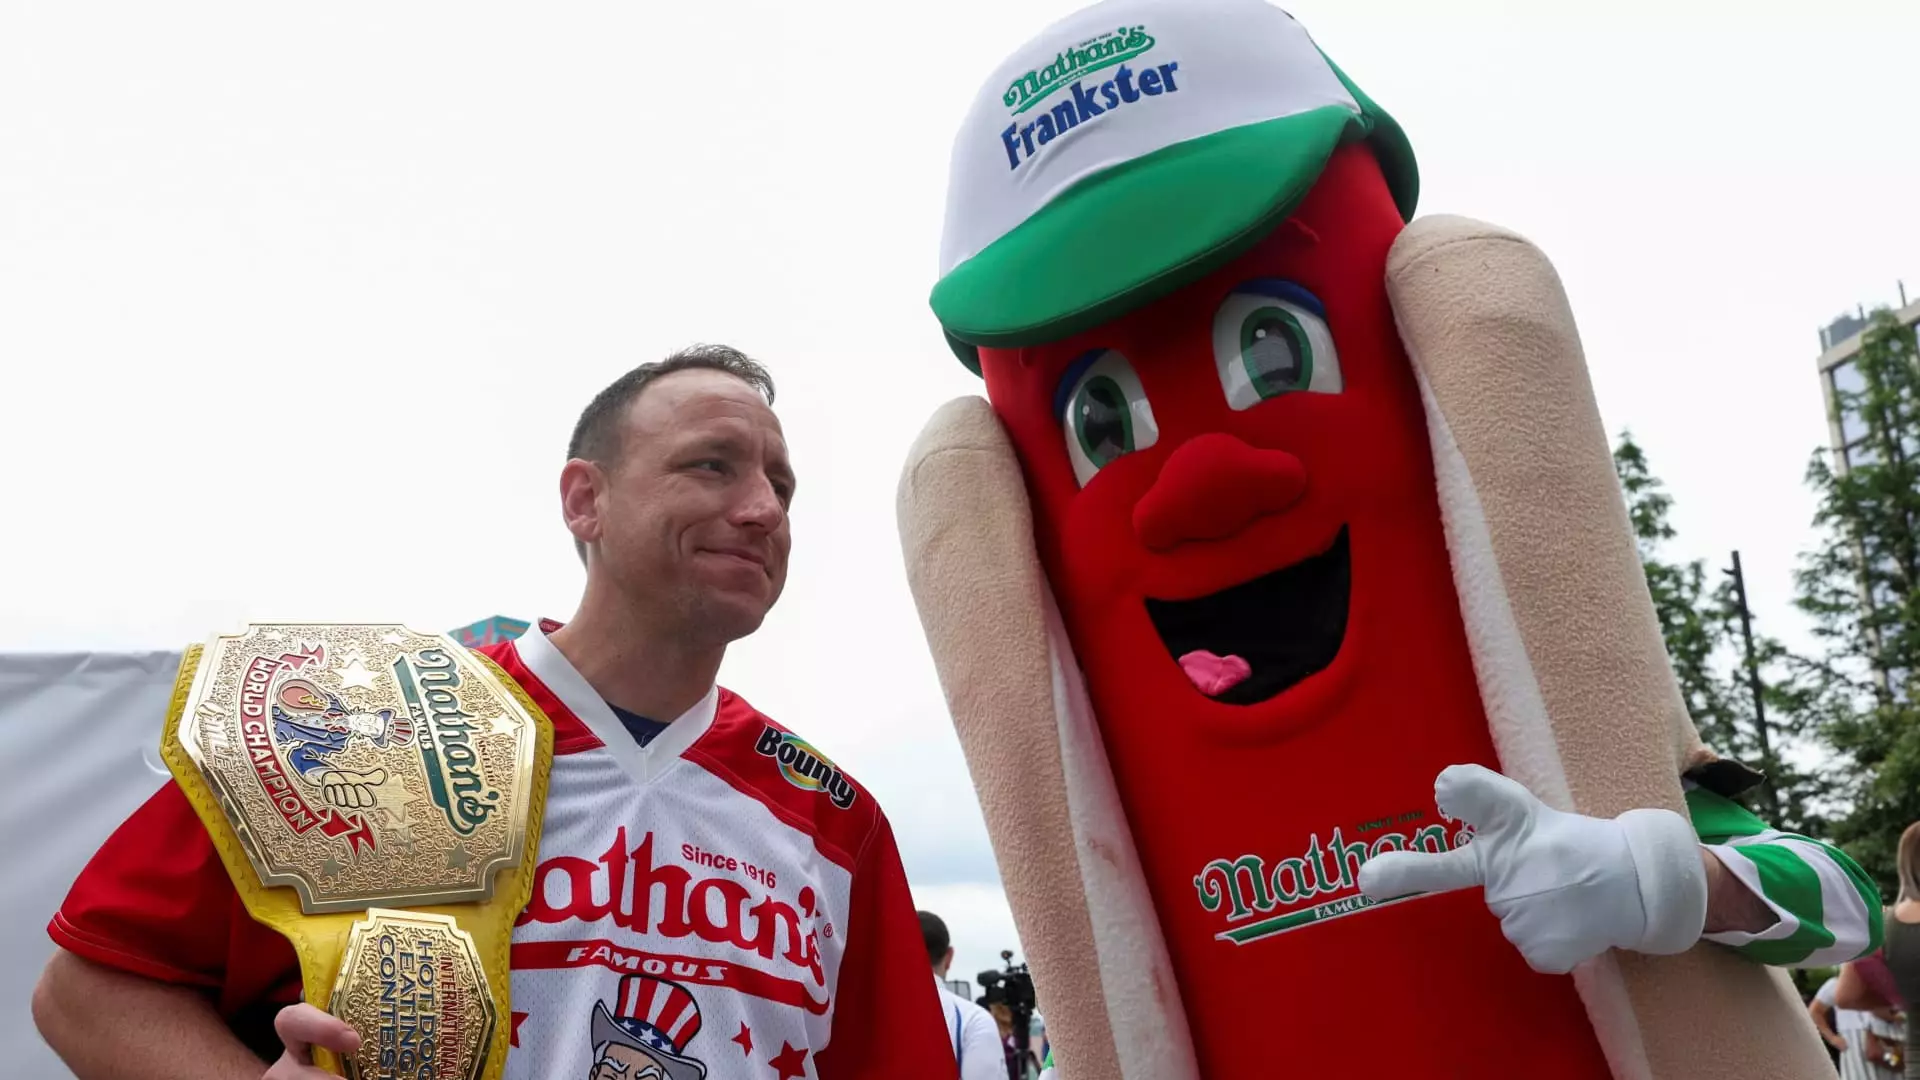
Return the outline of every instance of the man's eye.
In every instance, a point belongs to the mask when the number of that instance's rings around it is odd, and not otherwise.
[[[1123,455],[1150,447],[1157,442],[1157,425],[1142,385],[1125,356],[1115,350],[1101,350],[1084,358],[1069,374],[1075,378],[1065,394],[1061,418],[1069,455],[1079,484],[1084,487],[1099,470]]]

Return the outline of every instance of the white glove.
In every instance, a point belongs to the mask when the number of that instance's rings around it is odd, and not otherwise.
[[[1611,947],[1658,955],[1684,952],[1700,939],[1706,915],[1707,885],[1697,836],[1685,817],[1663,809],[1636,809],[1609,820],[1552,810],[1516,781],[1477,765],[1455,765],[1441,771],[1434,788],[1440,814],[1474,827],[1472,841],[1445,853],[1385,852],[1364,862],[1359,875],[1360,890],[1376,900],[1482,886],[1488,907],[1500,920],[1503,932],[1536,971],[1560,975]]]

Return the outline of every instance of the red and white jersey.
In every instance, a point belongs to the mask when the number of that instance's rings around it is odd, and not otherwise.
[[[868,793],[809,745],[720,687],[642,747],[544,634],[558,625],[547,621],[517,641],[483,648],[556,722],[555,755],[532,895],[513,932],[510,1080],[585,1080],[605,1060],[618,1075],[680,1080],[714,1077],[820,1078],[951,1075],[954,1067],[936,994],[925,977],[924,947],[890,827]],[[263,1052],[272,1048],[270,1030],[247,1032],[299,993],[299,966],[286,940],[248,917],[203,830],[178,788],[169,784],[115,834],[78,879],[49,931],[61,946],[91,959],[166,980],[207,986],[225,1015]]]

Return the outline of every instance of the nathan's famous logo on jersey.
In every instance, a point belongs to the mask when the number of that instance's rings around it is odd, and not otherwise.
[[[777,761],[782,775],[797,788],[825,792],[836,806],[844,810],[852,806],[857,794],[850,780],[813,747],[793,734],[767,725],[756,742],[756,752]]]
[[[1209,913],[1218,913],[1224,926],[1215,936],[1221,940],[1244,944],[1401,900],[1377,901],[1358,892],[1359,867],[1368,859],[1383,852],[1405,850],[1439,853],[1470,842],[1471,830],[1463,826],[1451,834],[1443,824],[1416,825],[1429,815],[1418,810],[1359,824],[1350,831],[1357,839],[1348,840],[1348,829],[1336,826],[1328,837],[1312,834],[1300,854],[1271,861],[1255,854],[1212,860],[1193,880],[1200,906]]]
[[[793,875],[759,872],[746,882],[725,871],[705,875],[708,865],[696,860],[690,869],[655,857],[655,835],[650,831],[633,847],[625,826],[620,826],[596,862],[566,855],[543,859],[535,871],[531,898],[515,924],[610,923],[644,940],[625,945],[611,942],[562,942],[567,949],[551,966],[597,965],[652,974],[668,973],[705,982],[725,982],[724,965],[707,978],[700,958],[639,951],[669,941],[691,937],[781,965],[753,976],[737,972],[734,981],[758,988],[751,991],[822,1014],[828,1002],[805,991],[807,985],[824,989],[827,980],[818,939],[835,933],[831,918],[813,885],[801,884],[789,902],[774,895],[780,881],[793,890]],[[523,951],[537,952],[530,944],[515,943],[516,967]],[[784,977],[788,972],[806,981]]]
[[[1143,25],[1121,29],[1084,41],[1057,54],[1052,62],[1014,79],[1003,95],[1003,102],[1010,110],[1011,123],[999,134],[1012,171],[1041,154],[1047,145],[1082,124],[1091,123],[1113,110],[1180,90],[1176,76],[1178,61],[1132,65],[1125,63],[1151,50],[1156,43]],[[1027,118],[1023,116],[1064,89],[1067,96]],[[1111,78],[1087,77],[1112,68]]]
[[[424,733],[417,746],[425,767],[430,798],[453,829],[463,836],[473,834],[499,806],[500,791],[487,782],[472,740],[478,729],[473,716],[463,710],[454,691],[462,682],[455,660],[441,648],[426,648],[394,659],[393,672],[413,721]]]

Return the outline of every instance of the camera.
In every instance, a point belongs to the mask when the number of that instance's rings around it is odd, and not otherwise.
[[[1031,1021],[1036,1005],[1034,985],[1026,964],[1014,965],[1012,961],[1013,953],[1005,949],[1000,954],[1006,966],[1003,970],[989,970],[980,972],[977,977],[983,994],[976,1003],[989,1009],[996,1004],[1005,1004],[1011,1015],[1014,1041],[1018,1052],[1023,1057],[1028,1053]]]

